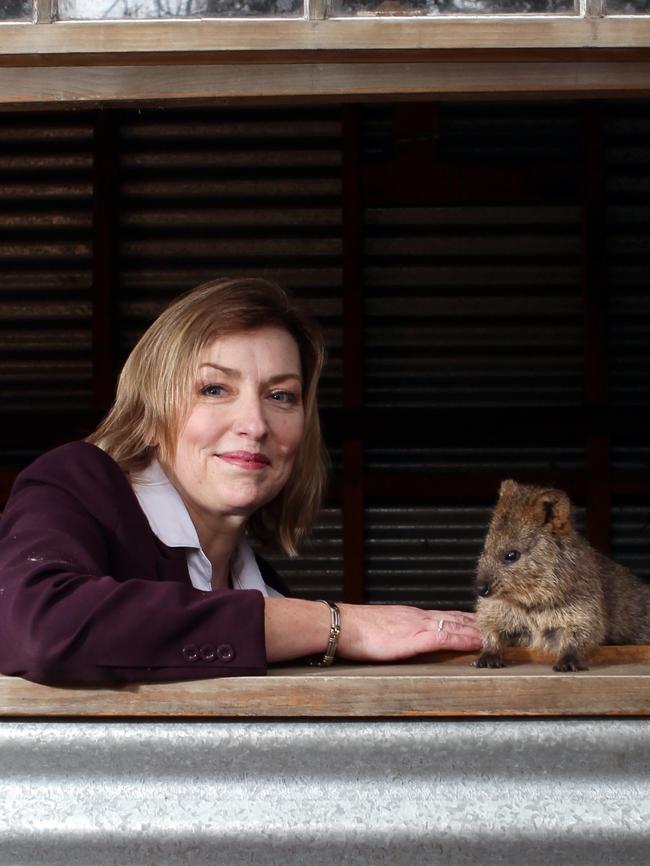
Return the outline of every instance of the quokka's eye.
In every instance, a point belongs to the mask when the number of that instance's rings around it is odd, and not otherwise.
[[[511,549],[504,553],[503,556],[504,561],[508,563],[514,563],[519,559],[521,555],[520,551],[515,549]]]

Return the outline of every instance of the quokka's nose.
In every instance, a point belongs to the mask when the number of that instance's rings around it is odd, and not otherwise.
[[[475,584],[475,589],[478,596],[485,597],[489,596],[491,591],[491,580],[490,576],[484,573],[478,575]]]

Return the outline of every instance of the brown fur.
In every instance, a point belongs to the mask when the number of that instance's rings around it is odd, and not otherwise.
[[[529,645],[555,654],[555,671],[584,671],[583,656],[600,644],[642,644],[650,642],[650,587],[625,568],[600,554],[574,529],[571,501],[563,491],[523,485],[509,480],[502,483],[478,565],[476,583],[478,596],[477,621],[483,640],[482,653],[474,664],[478,667],[503,667],[503,647],[510,644]]]

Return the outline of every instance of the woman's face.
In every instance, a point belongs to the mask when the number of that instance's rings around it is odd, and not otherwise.
[[[168,469],[195,523],[212,526],[223,517],[247,517],[275,497],[289,478],[304,428],[301,364],[297,344],[288,332],[278,327],[265,327],[258,330],[218,338],[206,350],[200,359],[193,404],[179,429],[174,460]]]

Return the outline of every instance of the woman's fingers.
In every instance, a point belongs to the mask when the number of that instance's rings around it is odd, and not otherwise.
[[[476,629],[451,623],[449,624],[445,623],[445,627],[434,632],[437,644],[435,648],[476,649],[481,648],[482,642],[479,634]]]
[[[479,639],[479,633],[475,623],[475,616],[472,614],[467,614],[463,612],[453,611],[447,612],[435,611],[431,613],[431,619],[428,626],[429,630],[433,630],[440,633],[448,633],[462,635]]]
[[[475,614],[458,611],[443,611],[433,610],[428,612],[431,618],[437,622],[443,620],[446,622],[451,622],[468,625],[475,625]]]
[[[478,628],[472,623],[456,620],[449,617],[442,616],[429,622],[427,626],[427,630],[441,632],[445,631],[455,633],[478,634]]]
[[[428,611],[408,606],[388,606],[384,607],[364,605],[356,606],[341,605],[342,613],[342,630],[339,644],[341,656],[356,659],[384,661],[394,659],[404,659],[425,652],[432,652],[440,649],[469,650],[477,649],[482,645],[473,614],[457,611]]]
[[[481,638],[473,618],[465,616],[456,612],[445,613],[437,611],[435,616],[430,620],[427,630],[429,634],[429,651],[437,649],[460,649],[464,650],[477,649],[481,646]]]

